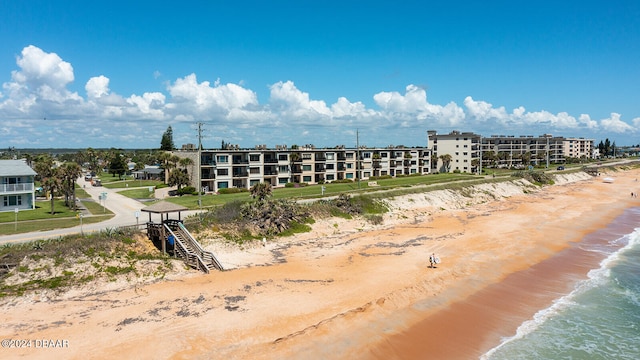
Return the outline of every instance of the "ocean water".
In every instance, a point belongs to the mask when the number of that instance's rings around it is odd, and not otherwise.
[[[533,318],[521,324],[513,336],[503,339],[502,343],[481,356],[482,360],[524,359],[640,359],[640,226],[640,209],[636,208],[628,211],[619,226],[620,232],[609,234],[609,238],[589,244],[582,244],[583,250],[601,253],[603,260],[589,271],[587,279],[578,281],[572,291],[557,298],[550,307],[537,312]]]

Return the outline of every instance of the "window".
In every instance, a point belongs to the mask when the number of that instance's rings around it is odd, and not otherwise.
[[[284,177],[285,178],[278,178],[278,183],[281,184],[287,184],[288,182],[288,178]]]
[[[388,157],[388,153],[384,152],[383,152],[381,153],[380,154],[381,158],[386,158]]]
[[[353,164],[351,163],[347,163],[346,166],[347,169],[349,169],[353,168]]]
[[[371,157],[371,153],[369,152],[364,152],[363,154],[363,158],[366,159],[372,158]]]
[[[282,165],[278,167],[278,172],[281,173],[285,173],[289,171],[289,167],[286,165]]]
[[[249,156],[249,160],[252,162],[256,162],[260,161],[260,155],[258,154],[250,154]]]
[[[252,187],[257,184],[260,183],[260,180],[256,179],[257,180],[251,180],[250,182],[250,186]]]
[[[304,160],[311,160],[312,156],[312,154],[310,153],[303,153],[302,158]]]
[[[347,179],[352,179],[354,178],[354,174],[352,173],[347,173],[346,176]]]
[[[303,171],[311,171],[312,169],[312,165],[303,165],[302,167]]]
[[[364,173],[363,177],[366,178],[370,177],[371,176],[370,172],[364,172]]]
[[[260,174],[260,168],[258,167],[254,167],[250,168],[250,174]]]
[[[288,155],[286,154],[279,154],[278,156],[278,160],[281,161],[287,161],[288,159]]]
[[[310,181],[311,183],[311,176],[303,176],[303,182],[309,183]]]
[[[224,181],[225,182],[218,182],[218,188],[220,189],[224,189],[228,188],[228,182]]]
[[[353,159],[354,157],[354,153],[347,153],[346,155],[346,159]]]
[[[217,158],[217,162],[220,163],[228,163],[228,156],[224,155],[219,155],[215,158]]]
[[[217,169],[217,175],[219,176],[228,175],[228,169]]]
[[[334,164],[326,164],[326,169],[329,170],[333,170],[334,168]]]
[[[3,200],[3,204],[5,207],[10,206],[17,206],[22,205],[22,196],[5,196]]]
[[[332,174],[327,174],[326,176],[326,180],[331,181],[335,179],[334,175]]]
[[[326,153],[326,159],[329,160],[334,160],[335,156],[335,154],[333,153]]]

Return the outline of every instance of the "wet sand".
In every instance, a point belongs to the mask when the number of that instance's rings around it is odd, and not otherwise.
[[[431,359],[465,359],[478,358],[499,344],[502,339],[515,335],[517,329],[525,320],[530,320],[537,311],[549,307],[554,300],[571,292],[578,281],[586,279],[589,271],[598,268],[605,255],[601,252],[592,251],[596,247],[620,249],[624,243],[609,244],[624,235],[632,232],[634,228],[626,218],[631,218],[633,214],[625,213],[604,228],[588,234],[579,242],[571,244],[565,249],[553,256],[527,269],[510,274],[501,282],[490,285],[462,301],[454,302],[442,310],[424,319],[402,333],[391,336],[381,345],[371,351],[371,356],[380,359],[418,359],[427,356]]]
[[[420,343],[432,344],[428,347],[429,358],[475,358],[498,343],[501,336],[509,336],[521,322],[552,299],[540,299],[522,292],[532,281],[515,279],[519,271],[534,271],[535,265],[556,255],[590,233],[605,227],[628,208],[640,204],[640,200],[628,197],[630,191],[639,191],[636,170],[614,174],[615,184],[605,184],[598,177],[468,206],[469,199],[459,199],[457,208],[421,195],[395,200],[396,207],[383,226],[375,227],[364,222],[334,219],[314,226],[314,232],[256,247],[218,254],[223,263],[235,265],[238,269],[204,275],[196,273],[148,285],[106,290],[108,285],[76,289],[65,294],[42,293],[0,302],[4,320],[0,328],[0,338],[69,340],[69,347],[58,349],[0,349],[3,358],[150,358],[296,359],[301,358],[424,358]],[[534,282],[540,293],[565,292],[571,282],[556,278],[554,283]],[[536,278],[553,280],[557,270],[568,267],[570,260],[539,269]],[[435,251],[443,261],[436,269],[428,269],[428,255]],[[506,310],[498,316],[491,312],[495,307]],[[429,330],[428,343],[421,334]]]

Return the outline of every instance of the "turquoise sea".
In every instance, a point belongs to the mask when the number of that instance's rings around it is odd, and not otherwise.
[[[482,360],[547,359],[640,359],[640,208],[632,208],[618,218],[604,231],[598,233],[592,241],[583,242],[579,245],[583,251],[598,253],[600,262],[594,264],[586,279],[582,279],[576,282],[572,290],[565,294],[560,294],[550,306],[537,312],[534,317],[521,324],[514,335],[503,339],[502,343],[481,356]]]

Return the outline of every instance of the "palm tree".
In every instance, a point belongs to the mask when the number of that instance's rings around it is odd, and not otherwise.
[[[187,167],[190,166],[194,165],[194,161],[190,158],[181,158],[179,161],[180,166],[186,171],[187,171]],[[188,174],[193,174],[194,170],[193,168],[191,172],[188,172]],[[190,179],[191,181],[191,177],[190,175]]]
[[[290,166],[291,178],[291,182],[294,183],[295,181],[294,172],[293,174],[294,167],[294,163],[300,160],[300,154],[296,152],[292,152],[294,153],[291,153],[289,158],[290,160]]]
[[[272,191],[271,184],[268,182],[259,182],[261,183],[256,183],[250,190],[252,198],[258,198],[258,202],[263,200],[271,195],[271,189]]]
[[[168,185],[171,186],[177,186],[178,193],[180,193],[180,191],[181,187],[189,184],[189,178],[187,174],[181,169],[175,169],[172,170],[169,176],[168,181]]]
[[[40,155],[35,161],[34,169],[38,174],[43,189],[50,194],[51,208],[51,215],[55,214],[54,207],[54,194],[60,187],[61,182],[59,175],[59,169],[55,167],[55,163],[52,157],[48,155]]]
[[[449,154],[444,154],[438,157],[440,158],[438,159],[442,160],[444,172],[450,172],[450,165],[452,158],[453,157]]]
[[[61,182],[60,184],[63,191],[65,195],[65,204],[71,209],[75,210],[76,206],[75,202],[76,198],[75,193],[75,183],[78,177],[80,177],[82,173],[82,168],[77,163],[73,162],[66,162],[60,169]]]
[[[161,163],[161,167],[164,171],[164,182],[166,183],[168,182],[169,172],[170,168],[171,170],[170,160],[172,156],[170,152],[164,152],[158,153],[158,159]]]

